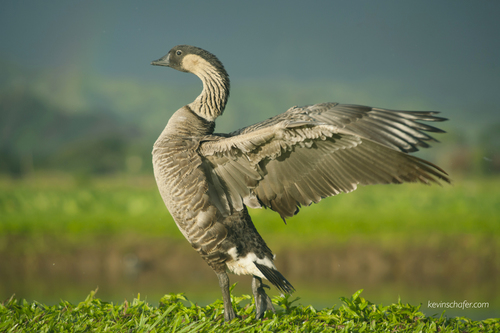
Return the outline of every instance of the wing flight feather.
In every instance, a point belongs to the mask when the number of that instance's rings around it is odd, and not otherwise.
[[[243,208],[243,204],[255,208],[264,206],[273,209],[284,218],[292,216],[298,212],[300,206],[318,202],[323,198],[355,190],[358,184],[364,185],[411,182],[434,183],[441,181],[450,182],[445,172],[434,164],[408,154],[421,148],[429,147],[428,141],[437,141],[423,131],[439,133],[444,132],[436,127],[421,123],[421,121],[442,121],[446,119],[434,116],[435,112],[396,111],[362,106],[326,103],[302,107],[295,107],[275,117],[224,136],[213,135],[202,139],[199,148],[209,180],[211,193],[216,195],[216,206],[225,215]]]

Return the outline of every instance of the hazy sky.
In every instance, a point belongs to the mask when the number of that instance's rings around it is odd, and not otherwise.
[[[168,73],[149,65],[150,61],[161,57],[177,44],[190,44],[206,48],[222,60],[233,80],[260,80],[275,79],[300,81],[317,80],[391,82],[418,96],[435,101],[437,108],[451,109],[460,105],[468,108],[497,109],[500,102],[500,0],[470,1],[443,1],[439,0],[401,1],[127,1],[120,0],[94,1],[42,1],[3,1],[0,9],[0,58],[32,68],[62,68],[73,67],[106,76],[131,78],[140,81],[195,80],[182,73]]]

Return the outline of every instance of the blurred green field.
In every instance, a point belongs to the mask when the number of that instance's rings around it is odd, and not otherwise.
[[[251,214],[258,229],[266,237],[272,236],[275,243],[294,241],[297,246],[322,243],[333,237],[341,242],[354,236],[393,242],[410,242],[428,241],[430,237],[451,237],[465,234],[478,239],[485,237],[498,237],[500,233],[500,177],[457,180],[452,185],[426,186],[420,184],[386,185],[360,187],[355,192],[326,199],[318,204],[302,208],[299,214],[283,223],[278,214],[266,209],[251,210]],[[73,178],[59,175],[18,180],[0,179],[0,235],[57,235],[82,239],[85,235],[130,233],[144,236],[182,238],[181,234],[165,208],[152,177],[138,178],[96,178],[77,181]]]

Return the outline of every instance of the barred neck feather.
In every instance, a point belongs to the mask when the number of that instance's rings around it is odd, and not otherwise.
[[[208,60],[198,55],[187,55],[183,61],[183,67],[200,78],[203,83],[203,89],[201,93],[189,106],[192,110],[200,116],[209,121],[214,121],[218,116],[222,115],[228,99],[230,86],[229,77],[223,66],[217,58],[209,58]]]

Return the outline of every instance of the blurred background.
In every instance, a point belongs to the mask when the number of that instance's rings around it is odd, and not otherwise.
[[[164,293],[185,292],[190,300],[203,305],[221,296],[215,275],[182,237],[163,204],[153,181],[150,153],[155,140],[174,111],[193,100],[201,91],[201,82],[195,76],[149,65],[179,43],[202,47],[217,55],[231,76],[232,93],[224,115],[217,122],[216,132],[227,132],[268,118],[293,106],[327,102],[359,104],[402,110],[437,110],[450,121],[438,124],[448,133],[435,136],[441,142],[417,154],[443,167],[455,182],[451,185],[429,187],[415,184],[361,188],[351,194],[338,196],[304,209],[285,226],[277,214],[263,210],[251,211],[257,228],[277,255],[277,266],[296,288],[300,303],[321,307],[341,304],[339,298],[364,288],[363,296],[373,302],[387,304],[399,301],[420,304],[427,315],[440,314],[444,309],[430,309],[427,302],[488,302],[487,309],[447,309],[447,314],[483,319],[500,314],[498,278],[500,267],[500,76],[499,1],[263,1],[241,2],[217,1],[38,1],[2,2],[0,13],[0,265],[0,299],[12,296],[52,304],[62,299],[77,303],[99,286],[98,298],[119,303],[139,294],[155,304]],[[233,277],[237,294],[250,294],[250,279]]]

